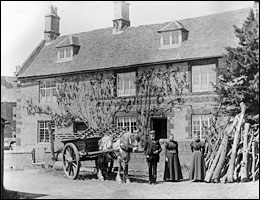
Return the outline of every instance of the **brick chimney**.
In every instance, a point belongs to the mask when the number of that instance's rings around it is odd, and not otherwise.
[[[126,28],[130,26],[129,13],[129,3],[124,1],[115,1],[114,4],[114,12],[113,29],[113,34],[118,34],[123,32]]]
[[[57,13],[57,7],[54,7],[52,4],[49,8],[49,13],[45,15],[45,25],[44,38],[46,41],[46,43],[49,43],[56,39],[60,34],[59,31],[59,24],[60,18]]]
[[[254,1],[254,8],[253,8],[256,18],[260,19],[259,18],[259,1]]]

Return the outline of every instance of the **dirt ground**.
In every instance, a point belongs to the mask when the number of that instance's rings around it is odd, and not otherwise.
[[[149,186],[147,172],[138,170],[129,170],[130,178],[132,182],[128,184],[118,184],[115,180],[115,172],[110,176],[108,180],[101,182],[96,179],[96,174],[92,168],[82,168],[80,174],[79,179],[75,180],[71,180],[66,177],[62,171],[54,171],[51,169],[41,169],[13,171],[5,171],[4,176],[4,187],[9,190],[22,192],[31,194],[29,198],[50,199],[77,199],[94,199],[98,198],[103,199],[119,199],[128,198],[132,199],[136,198],[147,199],[175,199],[179,198],[192,199],[227,199],[231,198],[242,199],[259,199],[259,181],[246,183],[219,184],[199,183],[192,182],[186,179],[179,182],[170,183],[170,182],[162,182],[162,173],[158,173],[158,184]]]

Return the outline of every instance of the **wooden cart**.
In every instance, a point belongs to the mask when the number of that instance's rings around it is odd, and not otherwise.
[[[114,151],[115,150],[99,151],[99,148],[98,141],[102,138],[97,136],[92,137],[88,137],[88,138],[73,134],[64,134],[59,136],[61,140],[61,141],[64,145],[62,153],[62,157],[63,167],[65,173],[68,178],[72,179],[76,179],[78,176],[80,170],[81,162],[82,161],[93,160],[97,160],[98,156],[102,154],[107,153]]]

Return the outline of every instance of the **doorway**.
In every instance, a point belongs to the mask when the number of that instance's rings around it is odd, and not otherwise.
[[[162,139],[166,139],[167,137],[167,118],[151,118],[150,128],[155,131],[155,139],[157,140]]]

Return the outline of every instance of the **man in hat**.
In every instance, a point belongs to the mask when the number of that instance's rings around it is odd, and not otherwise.
[[[149,132],[149,136],[145,142],[144,147],[144,152],[146,156],[146,160],[148,164],[149,176],[149,184],[155,184],[157,176],[157,164],[159,161],[159,155],[162,150],[161,146],[160,145],[159,140],[155,140],[155,132],[156,131],[152,130]]]

